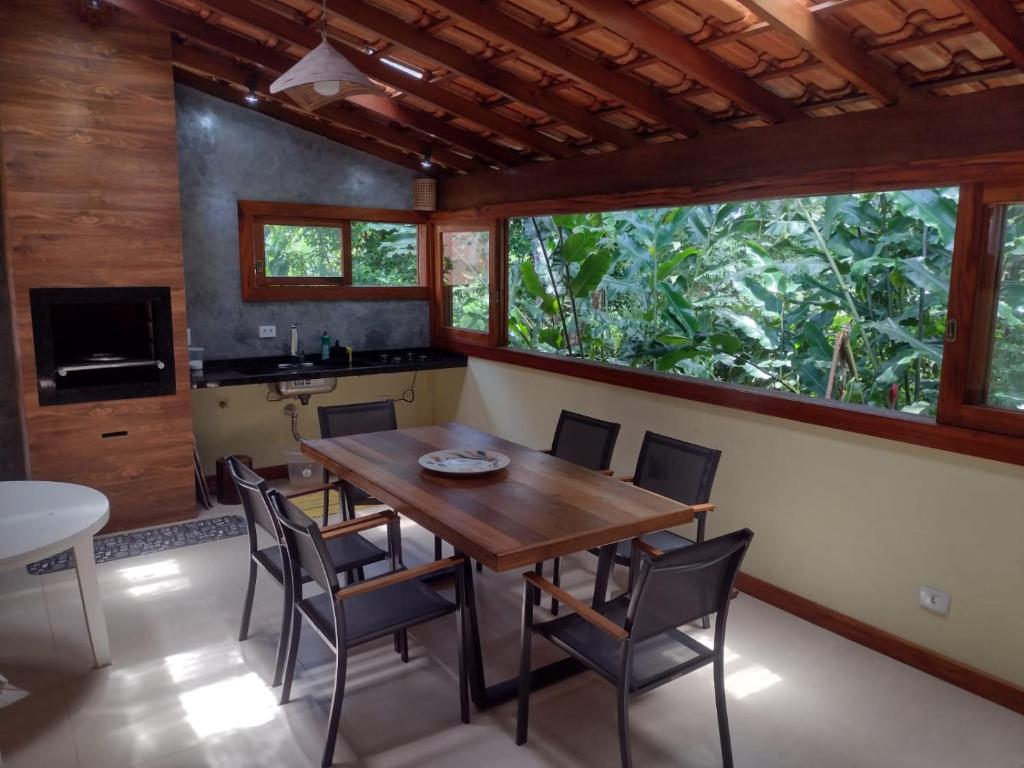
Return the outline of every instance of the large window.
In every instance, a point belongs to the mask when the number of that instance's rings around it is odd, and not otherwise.
[[[421,255],[426,220],[414,212],[245,201],[239,201],[240,253],[243,298],[248,301],[274,301],[320,299],[426,298],[429,293],[419,267],[426,257]]]
[[[919,190],[570,215],[514,218],[508,222],[508,338],[510,346],[638,368],[919,414],[936,413],[958,200],[957,189]],[[1020,317],[1013,329],[998,335],[994,362],[1008,355],[1021,370]],[[1004,291],[1019,291],[1021,259],[1009,258]]]

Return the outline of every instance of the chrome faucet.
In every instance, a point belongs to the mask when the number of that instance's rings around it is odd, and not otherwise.
[[[303,355],[301,342],[299,338],[298,328],[298,324],[292,324],[290,330],[290,355],[295,361],[302,362]]]

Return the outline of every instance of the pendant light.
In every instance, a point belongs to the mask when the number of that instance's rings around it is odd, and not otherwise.
[[[328,42],[326,30],[327,11],[326,0],[322,0],[321,31],[322,42],[310,51],[290,69],[279,77],[270,87],[270,93],[284,92],[304,110],[314,111],[331,102],[357,95],[381,93],[361,72]]]

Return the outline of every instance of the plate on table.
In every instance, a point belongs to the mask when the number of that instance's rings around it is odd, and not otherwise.
[[[418,459],[419,463],[423,468],[439,473],[451,475],[477,475],[491,473],[509,466],[510,462],[509,457],[499,452],[467,448],[435,451],[425,454]]]

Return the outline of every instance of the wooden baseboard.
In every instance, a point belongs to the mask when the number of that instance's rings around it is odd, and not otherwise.
[[[736,585],[742,592],[859,644],[897,660],[1020,714],[1024,714],[1024,688],[998,678],[930,650],[745,573],[740,573]]]
[[[283,479],[288,477],[288,468],[287,464],[281,464],[254,469],[257,473],[267,480]],[[206,475],[205,479],[207,487],[211,495],[215,494],[216,486],[216,475]]]

